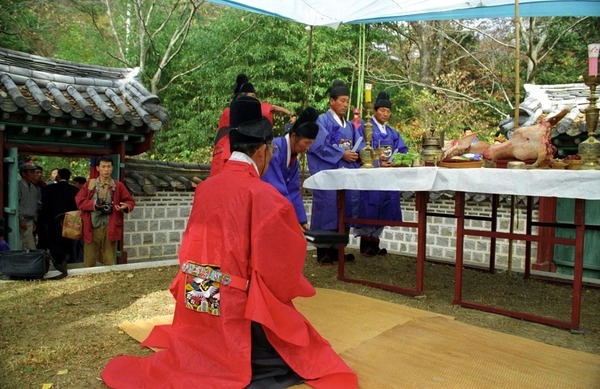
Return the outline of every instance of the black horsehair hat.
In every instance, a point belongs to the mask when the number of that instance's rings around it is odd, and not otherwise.
[[[240,93],[240,87],[244,84],[249,82],[249,80],[248,78],[245,74],[239,73],[236,78],[236,82],[233,87],[233,92],[234,96]]]
[[[336,98],[340,96],[349,96],[350,92],[348,88],[344,83],[343,81],[339,80],[334,80],[332,86],[330,90],[330,97],[332,98]]]
[[[240,96],[231,103],[230,108],[230,125],[231,129],[230,136],[230,144],[247,143],[257,143],[269,141],[273,138],[272,125],[269,120],[262,116],[261,105],[256,98],[248,96]]]
[[[382,91],[378,94],[374,107],[376,111],[379,108],[383,107],[391,109],[391,102],[389,96],[387,92]]]
[[[314,107],[308,106],[304,110],[296,121],[291,128],[290,132],[298,135],[303,138],[314,139],[316,138],[319,128],[318,124],[315,122],[318,118],[318,113]]]
[[[249,81],[248,77],[245,74],[241,73],[236,77],[236,83],[234,86],[233,90],[234,96],[235,96],[241,93],[255,93],[255,90],[253,86]]]

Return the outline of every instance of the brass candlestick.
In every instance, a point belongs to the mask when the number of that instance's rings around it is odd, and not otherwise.
[[[363,163],[362,168],[372,168],[374,167],[373,163],[375,159],[375,151],[372,146],[373,126],[371,122],[371,113],[374,106],[374,102],[364,102],[363,105],[366,111],[366,122],[364,126],[364,130],[365,140],[366,146],[358,152]]]
[[[596,87],[598,84],[599,76],[593,76],[585,75],[583,76],[585,84],[590,87],[590,95],[588,99],[590,103],[588,107],[585,111],[586,124],[588,135],[588,139],[580,143],[578,147],[578,152],[584,162],[579,169],[590,170],[598,169],[598,159],[600,156],[600,142],[595,137],[595,132],[598,122],[599,110],[596,105],[596,102],[598,98],[596,94]]]

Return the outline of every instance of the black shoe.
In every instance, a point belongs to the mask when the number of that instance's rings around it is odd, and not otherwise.
[[[335,263],[334,262],[329,256],[325,256],[321,258],[318,258],[318,261],[321,265],[326,266],[331,266]]]
[[[362,256],[373,257],[378,254],[377,253],[372,247],[370,247],[365,250],[366,251],[361,251]]]

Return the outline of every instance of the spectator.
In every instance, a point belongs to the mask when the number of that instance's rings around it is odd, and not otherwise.
[[[390,159],[395,152],[406,153],[410,150],[397,131],[389,126],[388,122],[391,115],[391,102],[389,96],[386,92],[379,92],[374,105],[374,114],[370,121],[373,127],[372,147],[381,151],[381,157],[375,164],[381,167],[389,167],[394,165]],[[402,214],[400,204],[400,193],[396,191],[360,191],[360,219],[402,221]],[[360,237],[360,253],[366,256],[383,255],[387,254],[387,250],[380,248],[380,237],[385,226],[357,225],[354,231],[355,235]]]
[[[62,238],[62,224],[65,212],[76,210],[77,206],[75,201],[75,197],[78,193],[78,189],[69,183],[71,173],[69,169],[60,168],[56,176],[56,184],[46,186],[42,192],[42,208],[41,217],[47,227],[48,248],[54,260],[55,265],[59,271],[66,275],[68,257],[72,256],[74,240]]]
[[[57,179],[58,169],[56,168],[51,171],[50,177],[48,181],[46,181],[46,184],[52,184],[57,182]]]
[[[361,119],[360,114],[360,110],[359,108],[355,108],[353,112],[353,122],[354,128],[358,130],[361,126],[364,126],[365,122]]]
[[[284,127],[284,131],[285,133],[289,133],[292,127],[296,121],[297,119],[297,117],[294,113],[290,118],[288,122],[286,123]]]
[[[309,229],[307,217],[300,188],[299,166],[298,155],[308,151],[317,135],[319,127],[316,123],[318,116],[317,111],[312,107],[307,107],[302,113],[299,120],[295,121],[289,132],[284,136],[276,138],[272,141],[276,150],[269,164],[269,168],[263,178],[263,180],[272,184],[285,197],[293,204],[299,223],[304,231]]]
[[[9,245],[5,240],[6,232],[12,232],[12,229],[6,225],[6,223],[4,217],[0,217],[0,251],[7,251],[11,250]]]
[[[36,247],[39,249],[48,249],[48,228],[46,222],[41,218],[39,218],[34,231],[34,238],[36,242]],[[39,165],[35,165],[35,177],[34,181],[40,193],[40,200],[38,204],[38,216],[41,212],[42,206],[42,191],[48,184],[43,178],[43,167]]]
[[[483,154],[479,153],[464,153],[466,154],[462,154],[462,157],[474,160],[480,160]],[[473,132],[471,128],[467,126],[463,128],[463,137],[465,137],[473,134]],[[478,138],[476,135],[470,144],[472,145],[478,142]]]
[[[170,288],[176,302],[172,326],[155,327],[143,345],[167,348],[144,358],[121,356],[109,361],[102,373],[103,381],[111,388],[184,388],[201,386],[208,388],[286,388],[306,381],[311,387],[356,388],[358,383],[354,373],[293,305],[293,298],[313,296],[315,291],[303,274],[306,251],[306,240],[299,227],[293,207],[275,188],[259,179],[268,168],[272,153],[272,125],[261,114],[258,100],[247,97],[232,102],[231,119],[241,123],[230,132],[232,155],[222,172],[198,185],[179,253],[180,269]],[[244,122],[234,117],[239,113],[252,120]]]
[[[123,225],[124,213],[132,212],[136,203],[124,184],[111,178],[113,163],[110,156],[99,157],[96,168],[99,174],[98,178],[91,179],[79,191],[76,196],[77,208],[82,211],[84,250],[84,267],[94,267],[98,261],[106,265],[111,265],[115,264],[117,242],[121,239],[123,232]]]
[[[72,179],[72,185],[73,185],[79,189],[87,182],[87,178],[81,176],[77,176]]]
[[[10,250],[10,246],[9,245],[5,240],[5,231],[4,227],[0,227],[0,251],[8,251]]]
[[[358,150],[366,146],[363,139],[358,145],[360,134],[351,123],[345,120],[350,98],[350,91],[341,80],[334,81],[330,90],[329,104],[330,108],[327,112],[320,115],[317,122],[320,128],[317,136],[307,155],[309,169],[311,174],[315,174],[322,170],[343,168],[354,169],[360,167]],[[335,191],[329,190],[313,190],[313,197],[311,223],[311,230],[325,230],[338,231],[338,226],[337,196]],[[346,217],[358,217],[358,191],[346,191]],[[337,248],[317,248],[317,260],[322,264],[330,265],[338,258]],[[346,254],[346,261],[354,260],[353,254]]]
[[[36,245],[35,232],[37,225],[39,210],[39,206],[41,203],[41,192],[37,185],[36,173],[37,167],[30,161],[19,166],[21,178],[18,185],[19,203],[19,224],[21,249],[37,249]]]
[[[76,240],[73,245],[73,251],[71,256],[70,263],[78,263],[83,262],[83,240]],[[80,189],[87,181],[86,177],[77,176],[72,178],[72,185],[78,189]]]

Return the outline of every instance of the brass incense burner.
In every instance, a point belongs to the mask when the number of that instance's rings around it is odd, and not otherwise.
[[[436,135],[434,129],[431,129],[429,133],[425,131],[422,135],[422,149],[420,154],[422,158],[426,164],[431,164],[435,166],[440,162],[443,156],[444,135],[444,131],[440,131],[439,135]]]
[[[588,135],[588,139],[580,143],[578,147],[578,152],[584,162],[579,169],[590,170],[598,169],[598,159],[600,156],[600,142],[595,137],[595,132],[598,122],[599,110],[596,105],[597,98],[596,93],[596,89],[600,76],[593,76],[585,75],[583,76],[585,84],[590,87],[590,95],[588,99],[590,103],[588,107],[585,111],[586,123]]]

